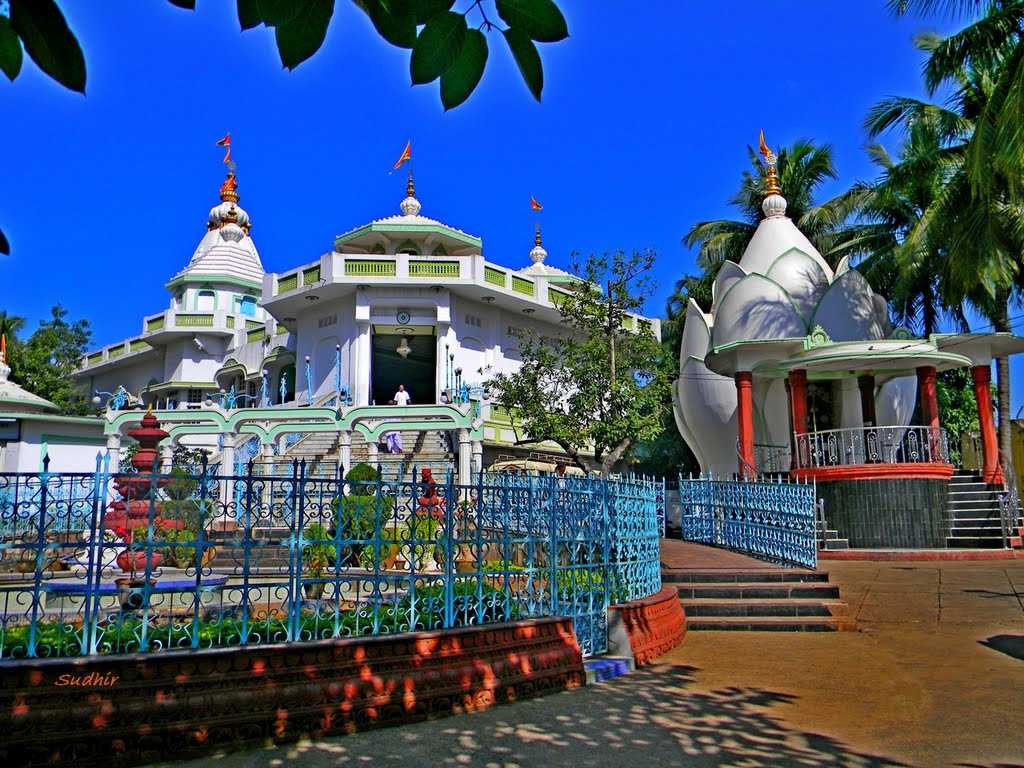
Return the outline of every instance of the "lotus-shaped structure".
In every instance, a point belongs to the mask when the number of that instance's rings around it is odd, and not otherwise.
[[[841,465],[919,463],[948,464],[944,433],[940,434],[935,389],[936,371],[972,365],[986,375],[994,349],[1020,341],[1005,334],[939,335],[917,340],[905,329],[892,327],[886,301],[845,258],[833,269],[786,215],[787,203],[778,190],[773,157],[768,157],[768,193],[762,204],[764,215],[739,263],[725,262],[715,279],[711,312],[705,312],[691,299],[687,310],[681,347],[679,377],[672,390],[677,428],[695,455],[703,473],[728,476],[799,470],[810,477],[816,469]],[[922,425],[909,426],[920,398]]]

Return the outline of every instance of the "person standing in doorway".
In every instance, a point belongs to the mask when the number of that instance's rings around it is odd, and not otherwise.
[[[395,402],[398,406],[408,406],[411,402],[411,396],[405,389],[403,384],[399,384],[398,389],[393,398]]]

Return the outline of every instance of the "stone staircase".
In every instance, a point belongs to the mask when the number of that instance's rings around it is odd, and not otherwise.
[[[849,542],[848,538],[841,538],[838,531],[839,530],[827,528],[827,522],[819,519],[816,524],[816,536],[819,549],[828,550],[844,550],[849,549]]]
[[[998,496],[1003,488],[984,483],[979,473],[968,470],[956,470],[949,483],[947,518],[949,525],[949,534],[946,539],[946,547],[959,549],[976,548],[994,549],[1003,548],[1006,544],[1003,534]]]
[[[662,573],[663,584],[676,587],[686,614],[688,631],[842,631],[856,629],[856,623],[849,615],[848,605],[840,598],[839,587],[829,582],[829,575],[826,571],[789,568],[760,568],[756,569],[674,570]]]
[[[418,479],[422,468],[430,468],[436,480],[442,483],[448,472],[456,473],[456,455],[448,450],[443,431],[401,430],[403,452],[395,455],[379,448],[374,459],[372,447],[359,432],[352,432],[350,451],[352,465],[365,462],[381,468],[382,477],[387,480],[412,479],[414,473]],[[324,433],[310,433],[291,446],[286,452],[287,459],[304,458],[319,474],[328,471],[333,474],[340,456],[340,438],[336,432]]]

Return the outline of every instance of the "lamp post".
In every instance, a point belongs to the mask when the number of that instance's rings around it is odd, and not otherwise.
[[[305,355],[305,372],[307,391],[307,403],[311,406],[313,401],[312,378],[310,355]]]
[[[335,378],[336,402],[339,406],[342,404],[341,399],[341,363],[340,344],[336,344],[335,365]]]
[[[262,407],[266,407],[270,405],[269,386],[269,373],[266,369],[262,369],[261,381],[260,402]]]

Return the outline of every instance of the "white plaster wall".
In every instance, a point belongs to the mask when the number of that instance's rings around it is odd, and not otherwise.
[[[121,365],[96,374],[83,380],[83,386],[88,389],[88,397],[92,397],[96,390],[112,392],[119,386],[124,386],[130,393],[137,394],[153,380],[159,382],[163,381],[164,361],[158,356],[153,356],[144,361]]]
[[[103,444],[79,444],[78,439],[102,439],[102,421],[98,419],[94,425],[28,420],[22,422],[22,438],[18,448],[15,472],[38,472],[41,468],[44,435],[50,461],[49,468],[50,472],[93,472],[97,453],[107,451]]]

